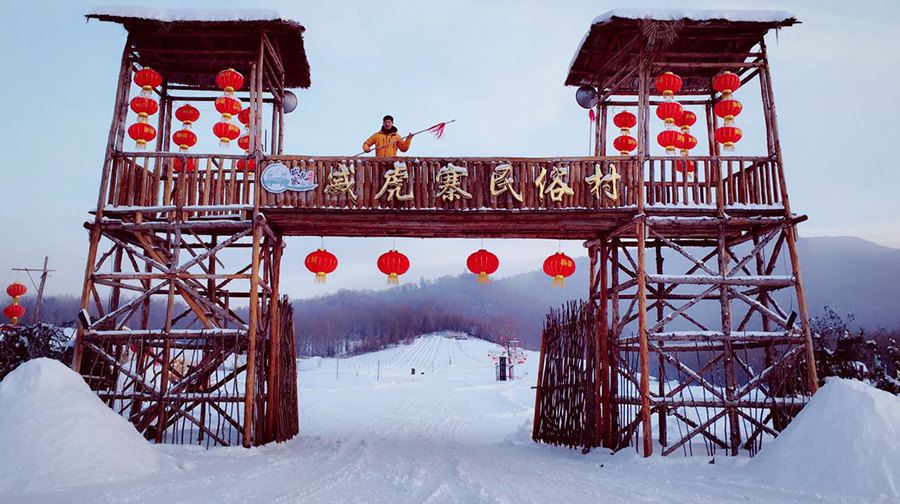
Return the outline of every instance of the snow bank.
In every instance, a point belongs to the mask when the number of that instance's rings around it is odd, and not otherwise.
[[[125,420],[101,402],[79,375],[56,360],[42,358],[23,363],[0,383],[0,494],[49,491],[61,488],[134,478],[152,473],[169,462]]]
[[[831,379],[817,393],[784,432],[762,450],[747,466],[748,474],[757,481],[767,485],[786,488],[800,487],[824,494],[837,494],[867,496],[900,496],[900,398],[855,380]]]
[[[182,22],[195,21],[218,22],[247,21],[269,21],[283,19],[277,11],[265,9],[176,9],[136,6],[100,6],[89,11],[85,16],[92,17],[106,16],[143,19],[167,22]]]

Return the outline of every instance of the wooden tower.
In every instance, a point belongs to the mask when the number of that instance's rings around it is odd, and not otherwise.
[[[81,319],[73,366],[112,408],[129,418],[142,433],[155,441],[248,446],[296,434],[296,378],[286,370],[294,369],[292,327],[280,327],[278,274],[283,243],[260,211],[259,191],[253,191],[254,169],[264,158],[264,128],[270,155],[282,153],[285,89],[310,85],[309,67],[303,47],[303,26],[263,11],[250,13],[250,19],[196,18],[192,11],[172,11],[171,19],[137,9],[103,9],[87,14],[87,18],[121,23],[127,31],[96,210],[87,225],[90,241],[81,305],[91,313]],[[209,104],[223,93],[216,82],[217,73],[230,67],[245,76],[245,86],[234,94],[249,111],[249,149],[244,155],[232,141],[229,154],[201,155],[180,152],[170,142],[179,124],[173,112],[184,103]],[[128,105],[140,87],[132,85],[132,76],[142,68],[152,68],[164,78],[150,97],[158,103],[155,139],[144,152],[136,151],[125,133],[134,120]],[[206,111],[192,129],[199,138],[214,137],[210,129],[218,114]],[[151,305],[161,302],[165,308],[164,320],[151,320]],[[282,395],[289,401],[283,410],[293,413],[293,422],[280,418]],[[279,358],[283,344],[291,351],[283,363]],[[286,376],[289,382],[284,388],[279,381]],[[272,118],[269,127],[263,124],[264,117]]]
[[[798,22],[789,14],[777,12],[641,12],[618,9],[596,18],[573,59],[566,85],[591,87],[598,94],[596,155],[603,159],[619,150],[608,144],[608,129],[617,110],[631,110],[636,117],[636,146],[628,157],[639,167],[634,174],[639,189],[631,218],[587,242],[592,272],[589,309],[594,312],[594,375],[587,377],[593,396],[584,399],[593,416],[583,416],[587,435],[560,444],[622,448],[631,444],[644,454],[682,452],[689,454],[702,443],[707,453],[755,453],[763,439],[778,434],[818,387],[811,338],[796,245],[796,225],[807,217],[792,212],[786,185],[765,35]],[[741,84],[731,97],[753,103],[752,94],[758,95],[758,125],[748,113],[734,119],[738,126],[744,126],[744,144],[757,144],[759,152],[753,155],[731,155],[716,134],[723,125],[716,108],[729,94],[714,91],[714,78],[725,71],[734,73]],[[656,131],[665,131],[656,112],[674,99],[699,118],[690,130],[699,140],[700,155],[658,154]],[[673,97],[663,96],[655,81],[667,71],[678,75],[683,83]],[[544,382],[544,393],[553,393],[553,383]],[[556,313],[554,320],[572,320]],[[572,400],[560,399],[570,408]],[[541,438],[536,422],[535,438]]]

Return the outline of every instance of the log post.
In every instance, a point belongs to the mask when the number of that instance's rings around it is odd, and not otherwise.
[[[650,394],[649,383],[649,350],[647,330],[646,267],[646,218],[644,214],[645,195],[644,164],[648,156],[649,147],[647,126],[649,122],[649,97],[647,55],[643,50],[640,55],[639,83],[639,122],[643,127],[639,130],[638,163],[638,216],[635,227],[635,234],[637,242],[637,266],[636,277],[637,285],[640,352],[640,372],[641,412],[643,455],[648,458],[653,453]]]

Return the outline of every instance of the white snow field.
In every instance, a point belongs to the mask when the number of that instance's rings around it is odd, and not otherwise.
[[[846,477],[838,488],[804,476],[830,470],[831,456],[846,456],[840,467],[855,474],[897,471],[896,460],[873,455],[872,449],[896,441],[896,429],[900,424],[895,396],[877,394],[863,384],[827,385],[766,458],[749,463],[747,458],[716,457],[714,465],[707,456],[641,459],[630,449],[611,456],[600,449],[588,454],[530,442],[537,354],[529,351],[528,362],[516,370],[519,381],[495,382],[493,366],[486,353],[497,346],[477,339],[454,339],[449,334],[422,336],[409,345],[343,359],[303,359],[300,364],[300,436],[287,443],[250,449],[151,445],[119,431],[124,422],[108,422],[108,410],[81,385],[67,384],[79,378],[61,366],[53,370],[52,381],[68,383],[55,394],[43,393],[32,400],[17,397],[39,387],[41,376],[0,383],[0,473],[21,466],[19,479],[0,479],[0,502],[92,502],[379,503],[634,503],[638,502],[717,503],[895,502],[889,487],[868,488],[879,480],[874,475],[854,481]],[[835,452],[811,446],[837,442],[833,437],[853,437],[854,432],[866,433],[866,438]],[[67,416],[88,416],[99,427],[90,431]],[[28,405],[27,413],[9,415],[5,409]],[[101,483],[95,475],[101,467],[112,479]],[[792,488],[791,473],[802,479],[803,487]],[[55,451],[66,454],[64,462],[51,463]],[[48,408],[69,404],[59,413]],[[107,449],[92,448],[102,441]]]

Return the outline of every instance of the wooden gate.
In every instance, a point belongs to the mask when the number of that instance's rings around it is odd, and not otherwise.
[[[582,301],[571,301],[549,312],[544,325],[535,400],[535,410],[532,439],[550,444],[582,448],[587,451],[600,445],[599,412],[599,382],[597,378],[597,345],[592,333],[594,325],[591,305]]]

